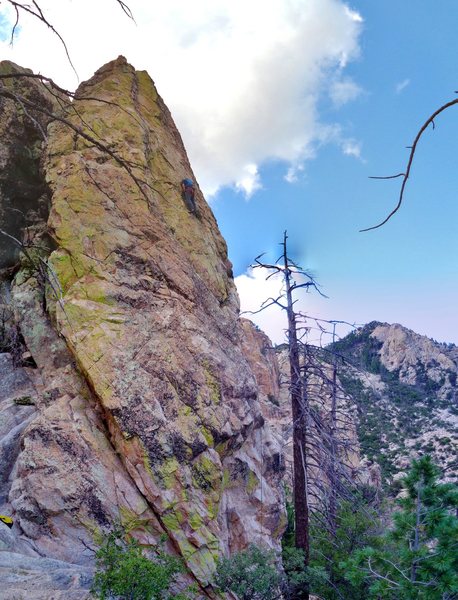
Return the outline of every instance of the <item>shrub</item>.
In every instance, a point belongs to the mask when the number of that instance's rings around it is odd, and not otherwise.
[[[170,587],[176,575],[182,571],[183,567],[180,560],[165,553],[158,547],[153,548],[155,555],[153,559],[146,557],[137,541],[133,539],[126,539],[124,531],[120,528],[116,528],[104,537],[96,554],[96,571],[93,584],[92,591],[99,599],[104,600],[115,598],[119,600],[168,600],[176,597],[171,594]]]
[[[242,600],[273,600],[279,597],[279,590],[282,582],[282,578],[276,566],[276,558],[274,552],[252,545],[248,549],[235,554],[228,558],[222,558],[218,563],[215,575],[215,583],[222,592],[233,592]]]

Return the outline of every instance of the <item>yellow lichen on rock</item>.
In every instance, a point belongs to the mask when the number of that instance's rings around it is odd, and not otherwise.
[[[272,475],[259,448],[261,439],[269,439],[269,455],[281,452],[260,417],[257,383],[241,349],[242,330],[238,320],[239,305],[225,243],[211,211],[196,182],[197,216],[188,211],[179,186],[183,177],[194,177],[180,136],[148,73],[136,71],[121,57],[101,68],[89,81],[81,85],[67,118],[81,129],[81,136],[58,121],[50,125],[44,168],[52,200],[48,226],[56,246],[49,259],[48,305],[57,339],[66,343],[66,375],[76,386],[72,392],[60,373],[58,386],[49,384],[48,403],[60,411],[57,421],[77,438],[78,427],[71,424],[72,417],[91,429],[84,434],[91,490],[79,515],[81,521],[106,528],[114,519],[113,502],[125,523],[133,523],[147,543],[161,530],[166,532],[196,578],[207,586],[219,554],[242,548],[254,536],[269,545],[277,545],[282,526],[282,496],[277,475]],[[44,324],[30,326],[31,352],[51,368],[51,359],[42,350]],[[223,473],[234,473],[239,460],[247,465],[246,476],[227,479]],[[102,490],[108,467],[113,467],[110,500]],[[27,278],[24,270],[16,291],[18,307]],[[56,435],[40,422],[58,455]],[[75,495],[83,484],[79,474],[70,487]],[[61,510],[38,495],[46,510]],[[269,521],[263,521],[259,500],[261,496]],[[91,414],[90,427],[81,414]],[[29,458],[35,445],[26,445]],[[34,490],[38,479],[30,475]],[[77,467],[84,469],[83,454]]]

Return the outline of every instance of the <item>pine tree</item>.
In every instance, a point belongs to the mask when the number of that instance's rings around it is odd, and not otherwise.
[[[369,598],[380,600],[458,600],[458,489],[456,485],[438,483],[439,471],[428,455],[413,462],[410,472],[404,480],[405,494],[398,502],[400,510],[393,516],[393,528],[384,536],[382,550],[369,546],[356,553],[342,565],[347,569],[347,578],[354,584],[369,584]]]

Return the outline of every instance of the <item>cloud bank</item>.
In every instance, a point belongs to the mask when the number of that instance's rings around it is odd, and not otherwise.
[[[48,17],[65,39],[80,77],[84,79],[105,62],[123,53],[137,68],[148,69],[172,112],[183,137],[198,180],[207,194],[214,194],[222,186],[231,185],[249,195],[261,187],[259,168],[266,160],[284,160],[287,179],[293,181],[302,170],[304,162],[314,156],[319,145],[333,140],[343,148],[345,141],[338,126],[321,122],[318,111],[319,99],[326,95],[336,107],[354,99],[361,92],[356,83],[344,74],[345,66],[359,55],[358,40],[362,22],[361,17],[340,0],[209,0],[128,1],[137,23],[130,22],[113,0],[78,0],[42,0],[40,4]],[[74,88],[77,83],[59,43],[45,27],[29,18],[23,18],[13,49],[9,48],[7,41],[0,42],[1,56],[49,75],[68,88]],[[5,9],[2,4],[1,12],[5,18]]]
[[[268,271],[259,268],[255,269],[249,268],[246,272],[236,277],[235,282],[239,294],[242,316],[251,320],[266,333],[274,344],[284,343],[287,339],[287,319],[286,312],[277,305],[272,305],[264,310],[259,311],[263,304],[271,304],[269,298],[277,299],[284,294],[283,279],[281,275],[276,275],[267,279]],[[341,322],[336,324],[336,333],[338,337],[346,335],[352,328],[342,320],[350,320],[355,311],[355,305],[353,300],[348,301],[348,294],[345,290],[341,299],[329,304],[329,299],[320,295],[312,289],[309,294],[303,288],[294,294],[296,314],[309,317],[304,321],[301,316],[298,320],[300,336],[304,333],[304,323],[309,330],[307,337],[308,343],[319,345],[330,343],[332,339],[332,325],[324,321],[336,319]],[[336,315],[335,310],[336,304],[339,308],[340,314]],[[375,319],[370,315],[366,317],[367,322]],[[280,302],[285,303],[285,299],[281,298]],[[359,306],[357,312],[361,312]]]
[[[241,306],[242,315],[257,324],[270,338],[274,343],[283,343],[285,340],[285,331],[287,327],[286,315],[279,307],[274,305],[260,312],[258,312],[264,302],[268,301],[269,298],[278,298],[282,292],[282,277],[276,275],[266,280],[268,273],[261,269],[250,269],[245,273],[235,278],[235,283],[239,294]],[[256,314],[251,314],[251,312],[256,312]]]

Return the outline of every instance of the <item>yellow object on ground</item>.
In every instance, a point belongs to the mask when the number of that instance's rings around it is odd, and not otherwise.
[[[13,524],[13,519],[10,517],[4,515],[0,515],[0,521],[4,523],[9,527],[12,528]]]

